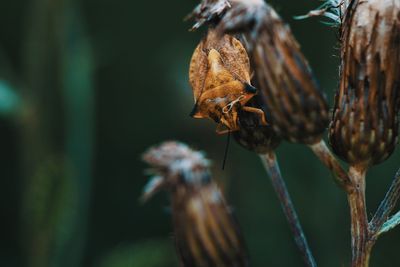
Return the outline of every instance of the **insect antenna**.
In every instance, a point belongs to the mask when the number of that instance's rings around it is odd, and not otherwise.
[[[231,131],[229,130],[228,132],[226,145],[225,148],[223,160],[222,166],[222,170],[224,170],[227,158],[230,142]]]

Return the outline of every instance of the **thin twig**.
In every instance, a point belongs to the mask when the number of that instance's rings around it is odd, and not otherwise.
[[[384,223],[379,232],[379,235],[383,233],[385,233],[393,229],[397,226],[400,225],[400,211],[397,213]]]
[[[348,193],[351,193],[354,189],[351,181],[348,175],[339,162],[327,146],[324,140],[322,139],[318,142],[309,146],[311,149],[324,165],[333,172],[335,178],[335,182]]]
[[[351,179],[355,189],[353,192],[348,194],[348,202],[350,207],[351,219],[351,236],[352,258],[352,267],[367,267],[369,264],[369,260],[372,244],[370,247],[369,239],[368,218],[367,216],[365,198],[365,179],[366,169],[355,166],[351,166],[349,170],[349,175]]]
[[[392,183],[385,197],[378,208],[373,218],[370,223],[370,228],[372,232],[377,234],[383,231],[382,227],[387,224],[385,222],[393,211],[399,199],[400,195],[400,168],[396,174]]]
[[[293,232],[296,244],[301,252],[303,259],[307,266],[313,267],[317,266],[310,249],[298,218],[297,214],[293,205],[288,191],[285,183],[282,177],[276,156],[274,152],[270,152],[264,155],[260,155],[262,161],[271,179],[272,184],[279,200],[282,206],[282,208],[287,219],[291,230]]]

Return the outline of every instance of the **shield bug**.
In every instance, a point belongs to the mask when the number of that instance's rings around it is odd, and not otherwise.
[[[267,125],[263,110],[253,107],[245,106],[250,99],[257,94],[257,89],[250,84],[250,65],[247,53],[240,41],[229,35],[218,36],[213,30],[209,30],[208,34],[200,43],[195,50],[190,63],[189,78],[194,94],[195,105],[190,115],[195,118],[209,118],[218,123],[217,134],[223,134],[239,130],[238,119],[238,110],[258,114],[262,125]]]

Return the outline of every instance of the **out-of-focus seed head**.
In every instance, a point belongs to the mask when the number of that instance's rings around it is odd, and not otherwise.
[[[143,154],[143,160],[151,166],[150,172],[155,175],[146,186],[143,195],[143,199],[146,200],[152,196],[153,194],[161,189],[171,189],[181,184],[189,186],[200,186],[203,184],[207,184],[210,182],[209,167],[209,161],[204,156],[202,152],[192,150],[187,145],[178,142],[170,141],[151,148]]]
[[[203,0],[193,11],[192,13],[188,15],[186,19],[192,19],[196,20],[196,22],[193,26],[191,30],[195,30],[202,26],[204,23],[208,23],[212,21],[216,22],[220,20],[220,18],[225,11],[231,6],[228,0]]]
[[[233,0],[230,7],[222,14],[216,26],[217,33],[242,33],[246,41],[244,43],[251,60],[251,66],[255,73],[255,78],[258,82],[259,88],[265,103],[267,119],[278,135],[291,142],[312,144],[321,140],[322,135],[329,123],[329,115],[327,102],[315,79],[306,59],[301,52],[298,44],[288,27],[271,7],[261,0]]]
[[[246,103],[258,92],[250,83],[250,68],[249,59],[245,50],[240,41],[229,35],[219,36],[211,29],[207,35],[200,43],[193,54],[190,66],[189,74],[189,78],[193,91],[195,101],[195,105],[191,115],[195,118],[209,118],[218,123],[217,133],[221,134],[238,130],[238,111],[245,108]],[[247,112],[258,112],[264,120],[263,110],[252,109]]]
[[[350,1],[350,3],[341,24],[341,71],[340,86],[335,98],[334,114],[330,127],[330,141],[335,153],[351,164],[373,165],[382,162],[390,156],[396,147],[399,123],[398,118],[400,91],[400,0],[380,0],[358,1]]]
[[[202,153],[191,149],[184,144],[176,142],[166,142],[158,146],[151,148],[144,154],[143,158],[152,168],[154,175],[144,191],[144,199],[148,199],[152,194],[162,188],[168,190],[171,196],[175,241],[183,266],[198,267],[220,266],[225,267],[237,267],[248,266],[247,253],[239,228],[230,208],[225,201],[223,196],[216,184],[212,181],[209,170],[209,162]]]

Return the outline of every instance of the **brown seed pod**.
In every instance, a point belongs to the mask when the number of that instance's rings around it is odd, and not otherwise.
[[[252,67],[255,71],[261,93],[265,103],[267,119],[278,134],[290,142],[312,144],[320,141],[329,121],[328,106],[324,95],[320,89],[306,60],[301,52],[298,44],[288,27],[271,7],[263,1],[259,0],[246,1],[242,0],[231,1],[232,7],[225,14],[216,29],[220,32],[232,32],[239,33],[243,32],[246,40],[245,44],[250,56]]]
[[[334,113],[329,132],[330,141],[335,153],[351,164],[368,166],[382,162],[390,156],[396,147],[399,123],[398,118],[400,90],[400,0],[370,0],[368,1],[352,1],[341,24],[341,71],[340,86],[335,98]]]
[[[238,40],[228,34],[221,37],[217,36],[214,30],[210,30],[205,38],[203,39],[195,50],[190,64],[189,79],[193,90],[195,105],[191,115],[195,118],[210,118],[219,124],[217,129],[217,133],[222,134],[239,130],[238,121],[238,111],[241,110],[251,113],[257,114],[262,124],[266,125],[264,113],[261,109],[245,106],[248,101],[257,93],[257,89],[250,85],[250,65],[246,50]]]
[[[143,156],[144,161],[151,165],[156,175],[145,188],[143,199],[147,199],[160,189],[167,189],[171,196],[173,220],[176,245],[183,265],[189,267],[207,267],[211,266],[232,267],[239,267],[248,266],[247,252],[236,221],[231,210],[217,186],[211,179],[209,169],[209,162],[201,152],[192,150],[184,144],[176,142],[165,142],[159,146],[151,148]]]

